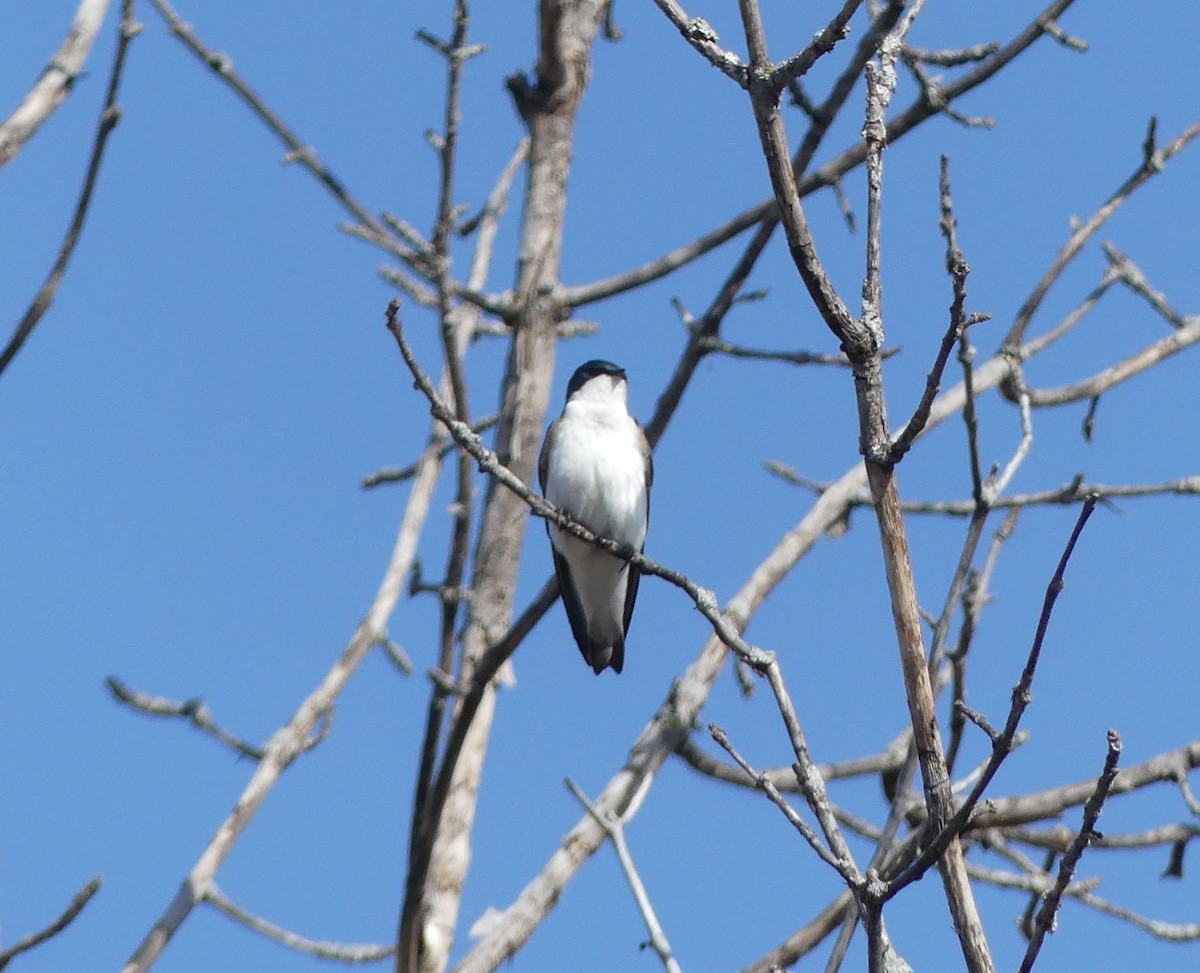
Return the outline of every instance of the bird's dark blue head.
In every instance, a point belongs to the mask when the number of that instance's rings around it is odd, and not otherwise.
[[[585,384],[592,379],[601,375],[608,375],[623,379],[625,375],[625,371],[617,365],[607,360],[591,360],[578,367],[568,383],[567,394],[568,399]]]

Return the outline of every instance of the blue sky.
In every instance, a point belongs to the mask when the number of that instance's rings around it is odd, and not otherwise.
[[[0,932],[6,945],[47,922],[91,875],[106,885],[69,932],[18,961],[24,971],[119,968],[160,913],[245,784],[252,767],[186,728],[119,709],[102,686],[107,675],[176,700],[201,695],[223,726],[262,742],[319,681],[362,617],[387,563],[407,488],[359,489],[363,474],[416,457],[428,423],[382,320],[391,289],[376,276],[380,255],[335,228],[344,214],[174,38],[147,6],[122,89],[123,120],[113,137],[85,235],[50,313],[0,382],[0,592],[0,769],[8,796],[0,813]],[[990,132],[936,119],[888,149],[885,180],[885,327],[905,352],[886,366],[893,419],[910,412],[945,324],[950,295],[937,226],[937,157],[949,154],[972,308],[993,314],[974,339],[989,354],[1077,216],[1087,217],[1135,167],[1151,114],[1164,142],[1196,120],[1193,5],[1173,0],[1138,18],[1081,0],[1062,23],[1092,46],[1082,55],[1045,40],[959,107],[999,121]],[[1033,738],[1000,771],[995,794],[1019,793],[1097,774],[1108,726],[1122,731],[1129,765],[1197,738],[1196,498],[1132,499],[1096,513],[1071,564],[1026,722]],[[688,49],[652,4],[624,1],[615,12],[626,39],[599,43],[577,136],[561,276],[568,285],[606,277],[682,244],[767,196],[769,188],[745,96]],[[372,656],[343,693],[330,738],[286,773],[217,877],[222,889],[246,907],[312,938],[380,943],[393,937],[402,883],[410,794],[428,686]],[[517,687],[503,692],[485,774],[462,928],[490,905],[507,906],[581,814],[561,778],[597,794],[708,632],[680,591],[644,581],[624,675],[597,679],[582,664],[557,606],[516,655]],[[448,32],[447,4],[365,2],[290,11],[256,2],[181,9],[371,209],[392,211],[427,229],[436,203],[436,161],[421,133],[441,124],[442,64],[413,34]],[[810,496],[765,475],[760,462],[776,458],[817,479],[836,479],[856,460],[852,385],[844,372],[709,358],[660,446],[648,554],[728,598],[808,507]],[[628,832],[631,848],[684,970],[738,969],[787,936],[837,893],[837,883],[760,795],[720,788],[671,763]],[[770,598],[747,637],[779,653],[818,761],[876,752],[907,719],[873,525],[860,510],[846,538],[822,541]],[[1083,405],[1035,413],[1035,444],[1012,489],[1051,489],[1081,472],[1097,483],[1156,482],[1197,473],[1196,352],[1189,352],[1103,398],[1095,442],[1079,436]],[[7,322],[17,321],[57,251],[85,165],[117,28],[113,10],[81,80],[59,113],[0,175],[0,287]],[[627,366],[634,414],[647,418],[685,340],[670,297],[701,312],[740,251],[735,242],[651,288],[585,309],[601,333],[561,345],[554,411],[574,365],[602,356]],[[971,704],[1001,722],[1074,511],[1029,511],[1002,555],[972,665]],[[467,68],[459,199],[475,209],[522,133],[502,79],[534,61],[532,5],[478,4],[471,35],[489,48]],[[513,969],[657,969],[610,848],[586,865]],[[1177,158],[1103,230],[1185,314],[1200,312],[1199,146]],[[1037,969],[1195,969],[1200,946],[1169,946],[1068,902]],[[770,296],[733,310],[724,336],[752,347],[834,350],[777,242],[749,282]],[[1114,292],[1073,338],[1029,367],[1030,382],[1048,386],[1079,379],[1167,333],[1140,300]],[[162,956],[157,969],[297,971],[319,966],[199,908]],[[1079,875],[1104,875],[1100,894],[1155,919],[1198,922],[1196,876],[1160,881],[1167,851],[1089,853]],[[14,105],[63,37],[76,4],[57,0],[4,9],[0,94]],[[928,48],[1008,39],[1039,7],[932,0],[910,39]],[[916,969],[951,968],[956,951],[936,881],[928,880],[889,907],[891,935]],[[705,711],[758,766],[787,763],[788,747],[767,693],[743,703],[726,674]],[[916,448],[899,472],[902,495],[921,500],[970,494],[961,424],[952,420]],[[927,608],[940,605],[963,537],[961,523],[918,518],[911,526],[918,589]],[[863,250],[827,192],[806,205],[832,279],[855,306]],[[1100,830],[1117,833],[1188,819],[1177,791],[1165,785],[1107,806]],[[1017,966],[1022,895],[983,890],[984,918],[1001,968]],[[1050,296],[1032,330],[1048,328],[1101,278],[1105,258],[1093,244]],[[433,663],[434,603],[402,600],[391,632],[423,669]],[[473,412],[491,412],[505,348],[493,337],[469,352]],[[764,2],[775,57],[798,48],[827,17]],[[990,399],[982,416],[983,462],[1005,462],[1017,442],[1016,416]],[[420,550],[434,574],[445,557],[450,481],[437,496]],[[541,525],[530,524],[518,607],[552,570]],[[835,785],[833,798],[878,821],[885,811],[875,781]],[[510,285],[518,199],[503,226],[489,290]],[[737,47],[736,3],[689,4]],[[438,365],[430,319],[407,310],[410,335],[430,371]],[[858,137],[859,98],[817,156],[822,162]],[[861,221],[865,200],[860,172],[845,181]],[[837,65],[818,65],[812,86],[827,83]],[[894,104],[915,97],[905,77]]]

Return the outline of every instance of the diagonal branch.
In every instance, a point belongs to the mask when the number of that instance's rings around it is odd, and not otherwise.
[[[1200,134],[1200,122],[1196,122],[1159,150],[1150,136],[1143,148],[1143,157],[1138,167],[1088,220],[1079,225],[1055,256],[1050,266],[1019,310],[1004,342],[1007,348],[1014,349],[1024,341],[1024,336],[1030,322],[1051,287],[1094,234],[1139,187],[1162,170],[1166,163]],[[1152,133],[1157,120],[1152,120],[1151,127]]]
[[[1180,352],[1200,342],[1200,315],[1189,319],[1187,324],[1123,360],[1084,380],[1050,389],[1030,389],[1026,392],[1031,406],[1038,408],[1059,405],[1080,400],[1093,398],[1130,379]]]
[[[805,840],[821,860],[840,874],[849,887],[855,891],[862,883],[863,879],[852,859],[848,857],[844,859],[834,854],[823,844],[816,833],[784,798],[767,773],[761,773],[754,770],[730,742],[725,731],[714,724],[709,724],[709,730],[714,741],[726,751],[758,789],[763,791],[780,810],[788,821]],[[799,789],[807,796],[807,790],[801,785]]]
[[[1070,558],[1096,503],[1095,498],[1088,498],[1084,504],[1046,591],[1033,642],[1020,678],[1012,692],[1012,702],[1004,729],[992,739],[992,753],[970,794],[954,815],[925,846],[920,856],[889,884],[886,898],[891,898],[911,883],[920,879],[930,867],[936,863],[946,848],[965,828],[977,804],[1007,755],[1011,752],[1021,719],[1032,698],[1032,685],[1055,603],[1064,586],[1064,574]]]
[[[259,934],[297,952],[323,959],[352,964],[361,964],[379,962],[394,953],[394,946],[345,943],[311,939],[290,931],[248,911],[229,898],[216,884],[211,883],[205,894],[205,901],[234,921]]]
[[[722,47],[716,32],[704,18],[691,18],[675,0],[655,0],[656,4],[690,45],[713,66],[744,88],[747,84],[747,67],[736,55]]]
[[[668,973],[682,973],[681,968],[674,954],[634,863],[625,838],[623,822],[612,815],[602,812],[582,791],[573,781],[568,778],[563,782],[573,795],[610,838],[622,869],[650,935],[649,944],[659,957]]]
[[[1042,946],[1047,933],[1054,931],[1056,924],[1056,916],[1063,894],[1071,882],[1077,865],[1084,851],[1094,837],[1098,836],[1095,826],[1117,773],[1117,766],[1122,749],[1121,737],[1113,729],[1107,733],[1108,747],[1103,771],[1096,782],[1095,789],[1085,806],[1080,830],[1071,846],[1063,856],[1057,878],[1052,888],[1046,895],[1033,923],[1033,933],[1018,973],[1030,973]]]
[[[384,227],[352,194],[319,157],[313,147],[303,142],[299,137],[270,106],[235,70],[231,59],[225,54],[208,47],[197,35],[189,23],[184,21],[167,0],[151,0],[173,34],[222,81],[230,87],[234,92],[287,148],[285,161],[298,163],[321,183],[356,221],[382,238],[388,236]],[[415,257],[415,251],[408,251],[410,257]]]
[[[775,197],[771,197],[736,215],[699,238],[641,266],[593,283],[563,288],[560,296],[564,303],[573,307],[602,299],[665,276],[682,266],[710,252],[754,226],[779,218]],[[1047,25],[1069,8],[1075,0],[1055,0],[1009,42],[966,74],[940,89],[942,104],[934,103],[922,95],[886,124],[887,143],[891,145],[932,117],[944,111],[946,106],[987,81],[1049,32]],[[864,163],[866,155],[863,142],[859,140],[799,182],[798,191],[803,198],[826,186],[833,186],[847,173]],[[876,49],[875,27],[882,25],[885,32],[890,29],[904,4],[892,0],[884,8],[866,36],[872,55]],[[817,124],[806,139],[806,146],[815,130],[822,137],[836,114],[823,104],[816,113]],[[804,165],[796,166],[797,175],[805,173],[810,156],[806,156]],[[861,67],[849,73],[852,81],[857,79]]]
[[[124,0],[113,65],[110,73],[105,101],[98,120],[96,133],[83,183],[66,235],[47,277],[0,354],[0,375],[6,369],[50,307],[82,233],[110,135],[121,119],[122,111],[117,101],[130,42],[143,28],[133,20],[134,9],[133,0]]]
[[[848,22],[862,5],[863,0],[845,0],[841,8],[824,28],[816,33],[808,46],[771,69],[769,76],[769,82],[779,98],[789,85],[803,77],[822,56],[831,52],[838,43],[849,35]]]
[[[125,965],[121,973],[143,973],[150,968],[208,890],[216,874],[268,794],[297,755],[303,751],[314,730],[373,647],[387,638],[387,625],[408,576],[441,466],[439,451],[435,443],[428,447],[415,477],[388,566],[368,613],[324,678],[268,742],[257,767],[230,814],[223,821],[169,903]]]
[[[25,144],[51,116],[74,89],[107,12],[110,0],[81,0],[65,40],[43,70],[38,80],[13,112],[0,126],[0,169],[14,158]]]
[[[161,697],[153,697],[134,690],[115,676],[108,676],[105,681],[106,686],[117,701],[139,712],[158,717],[186,719],[198,729],[214,738],[241,756],[260,761],[265,753],[263,749],[226,730],[214,721],[210,711],[202,699],[195,697],[182,702],[177,702]]]
[[[0,950],[0,970],[6,968],[13,958],[30,950],[60,933],[75,920],[102,885],[102,879],[97,875],[75,894],[66,908],[54,921],[44,928],[17,941],[13,946]]]

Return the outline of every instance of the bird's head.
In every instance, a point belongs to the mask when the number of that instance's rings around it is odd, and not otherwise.
[[[610,399],[615,392],[624,400],[626,389],[626,374],[622,368],[608,360],[591,360],[578,367],[571,377],[567,389],[567,401],[595,398]]]

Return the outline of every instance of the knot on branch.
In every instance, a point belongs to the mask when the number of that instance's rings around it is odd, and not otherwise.
[[[691,20],[687,25],[686,36],[689,41],[696,42],[717,43],[720,39],[714,28],[703,18],[698,17]]]

